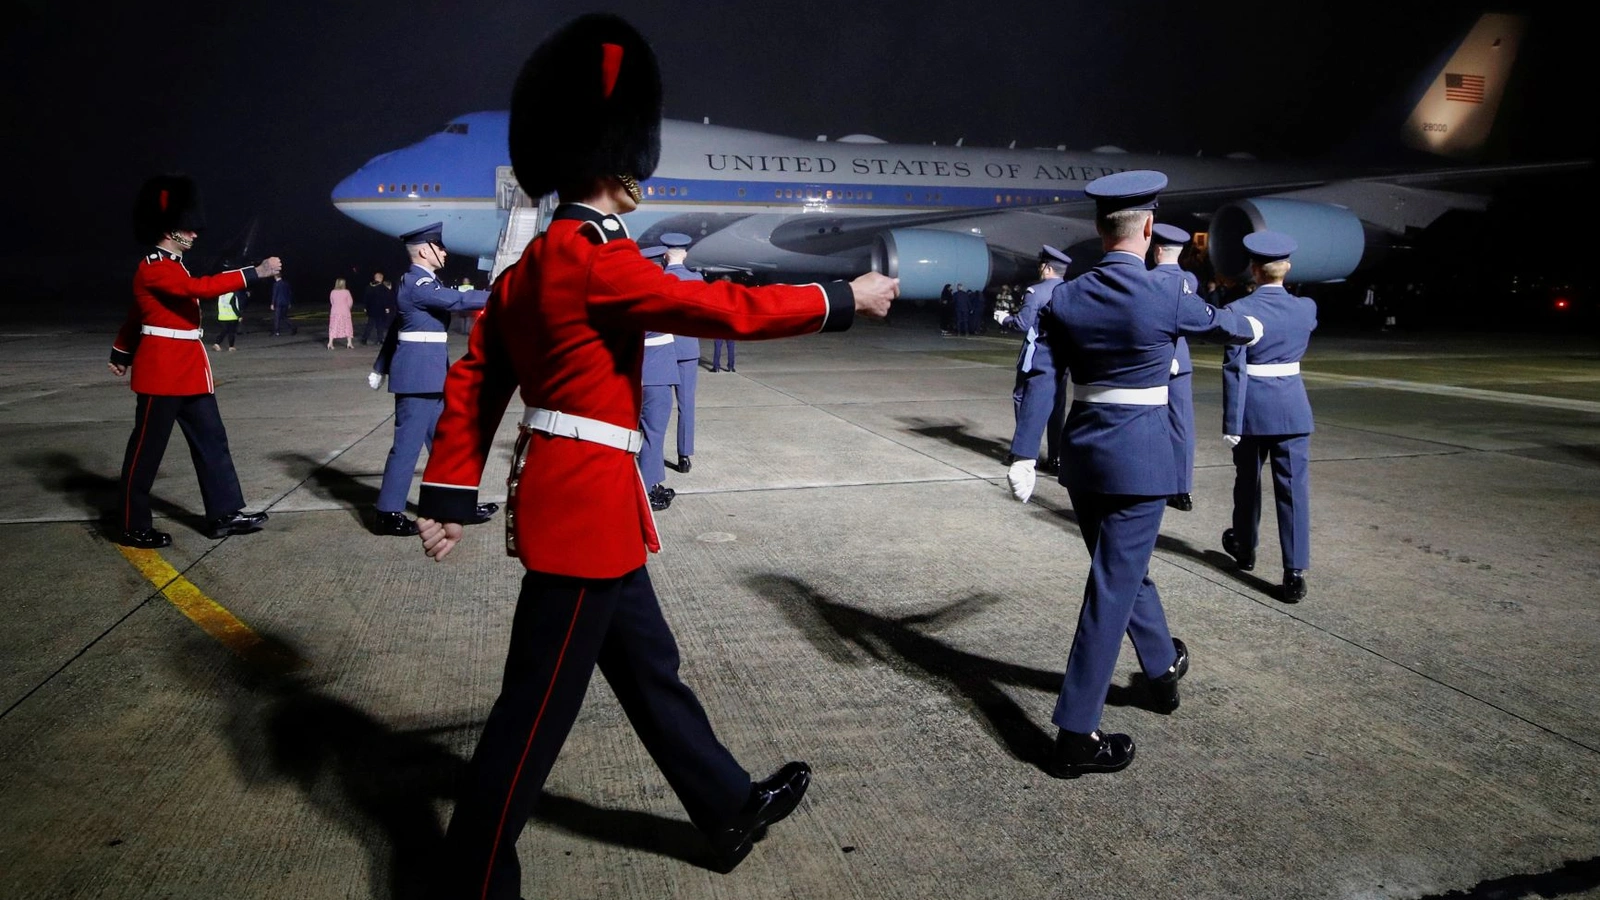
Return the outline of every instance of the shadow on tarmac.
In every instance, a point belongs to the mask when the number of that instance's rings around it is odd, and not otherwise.
[[[373,523],[366,518],[366,511],[374,509],[379,495],[379,490],[328,464],[299,452],[287,451],[272,454],[269,458],[283,466],[291,478],[311,481],[314,495],[322,499],[334,501],[344,507],[364,530],[372,530]]]
[[[468,760],[456,750],[468,745],[451,736],[466,733],[474,740],[484,723],[473,721],[401,730],[391,726],[353,704],[327,694],[305,672],[302,657],[287,640],[259,631],[263,644],[247,659],[231,658],[221,672],[233,685],[220,691],[230,708],[223,729],[243,782],[249,787],[288,781],[299,789],[310,807],[362,844],[367,854],[371,900],[419,900],[425,896],[443,850],[444,828],[437,806],[454,798]],[[646,851],[715,871],[707,841],[691,823],[639,811],[606,809],[572,798],[544,793],[534,813],[536,822],[604,844]],[[215,658],[215,645],[191,641],[172,657],[172,665],[200,690],[218,691],[213,668],[202,661]]]
[[[1552,871],[1534,874],[1520,874],[1482,882],[1472,888],[1428,895],[1417,900],[1516,900],[1575,896],[1595,890],[1600,884],[1600,856],[1585,860],[1570,862]]]
[[[1190,558],[1211,568],[1249,589],[1282,602],[1280,585],[1238,568],[1233,558],[1220,550],[1199,548],[1185,540],[1163,532],[1158,535],[1156,548],[1169,553]],[[1036,497],[1029,501],[1045,511],[1065,530],[1069,530],[1077,534],[1081,540],[1076,513],[1070,506],[1058,506]]]
[[[120,475],[112,477],[85,468],[79,458],[67,452],[38,452],[22,454],[13,458],[17,466],[34,471],[37,483],[75,506],[85,514],[94,517],[104,537],[113,541],[120,536],[122,525],[119,517],[122,507]],[[153,516],[173,520],[204,534],[206,518],[152,494],[150,503]]]
[[[289,642],[262,632],[262,639],[276,651],[269,657],[285,661],[283,665],[255,664],[232,658],[220,672],[232,685],[217,685],[213,668],[203,661],[215,658],[215,645],[190,643],[173,656],[172,665],[199,689],[219,693],[230,707],[223,728],[242,780],[248,787],[288,781],[298,788],[313,809],[361,843],[367,854],[371,900],[411,900],[423,897],[443,842],[443,828],[433,804],[451,797],[466,762],[439,739],[455,731],[476,731],[482,724],[476,722],[398,731],[354,705],[327,694],[295,664],[301,658]]]
[[[1158,536],[1157,548],[1193,559],[1221,572],[1246,587],[1281,601],[1281,586],[1239,569],[1231,557],[1217,550],[1201,549],[1181,539],[1163,533]],[[965,424],[952,421],[939,422],[924,418],[901,419],[912,433],[937,439],[988,457],[1003,461],[1010,452],[1010,444],[972,433]],[[1070,506],[1056,506],[1035,496],[1031,501],[1039,508],[1048,510],[1065,528],[1069,523],[1073,531],[1078,531],[1078,519]]]
[[[748,585],[782,611],[819,651],[839,665],[863,665],[862,654],[926,681],[969,710],[980,725],[1017,760],[1043,768],[1048,764],[1055,733],[1036,726],[1003,688],[1018,687],[1057,695],[1063,678],[1062,671],[1031,668],[962,651],[922,632],[936,631],[977,614],[1003,599],[990,595],[974,595],[922,614],[888,618],[829,599],[801,580],[781,575],[758,575],[747,580]],[[1146,698],[1140,688],[1111,685],[1106,701],[1107,706],[1139,706]]]
[[[712,860],[710,847],[704,835],[689,822],[645,812],[602,808],[581,800],[544,792],[534,812],[534,819],[552,828],[597,842],[640,851],[678,860],[711,871],[720,871]]]
[[[936,439],[998,461],[1003,462],[1010,451],[1010,443],[972,433],[966,424],[947,421],[939,422],[923,418],[905,418],[900,420],[911,433]]]

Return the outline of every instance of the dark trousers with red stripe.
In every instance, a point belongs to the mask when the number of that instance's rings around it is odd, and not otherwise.
[[[501,692],[493,707],[460,788],[446,838],[446,860],[435,896],[441,900],[517,900],[521,873],[515,845],[581,707],[593,669],[598,666],[642,742],[697,827],[708,832],[728,823],[748,799],[752,778],[717,739],[695,695],[678,677],[679,655],[675,639],[663,616],[645,567],[617,579],[587,580],[530,572],[525,575],[514,618]]]
[[[135,425],[126,449],[121,478],[123,501],[122,528],[132,531],[152,528],[150,492],[175,423],[181,430],[187,442],[198,477],[207,519],[227,517],[242,509],[244,502],[215,395],[209,394],[182,396],[137,394]]]

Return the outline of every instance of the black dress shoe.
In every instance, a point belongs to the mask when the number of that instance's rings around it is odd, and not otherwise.
[[[1253,550],[1246,552],[1241,550],[1236,540],[1234,530],[1230,528],[1224,531],[1222,537],[1222,545],[1224,550],[1235,559],[1237,567],[1241,570],[1246,571],[1253,570],[1255,562]]]
[[[417,535],[419,530],[415,521],[408,518],[401,512],[390,512],[378,511],[374,532],[379,535],[410,537]]]
[[[1168,715],[1179,707],[1178,683],[1189,669],[1190,659],[1186,646],[1181,640],[1174,638],[1173,643],[1177,656],[1174,664],[1160,677],[1149,680],[1150,690],[1150,708],[1154,711]]]
[[[1167,500],[1167,506],[1177,510],[1187,512],[1193,510],[1193,503],[1191,493],[1181,493],[1170,496]]]
[[[1307,589],[1303,570],[1285,570],[1282,589],[1284,602],[1297,603],[1307,595]]]
[[[476,505],[473,518],[469,519],[465,524],[483,524],[489,521],[499,508],[498,503],[485,503]],[[413,534],[416,530],[416,526],[413,523]]]
[[[1084,734],[1059,730],[1047,773],[1057,778],[1070,779],[1089,773],[1121,771],[1130,764],[1135,754],[1132,738],[1125,734],[1106,734],[1100,731]]]
[[[1038,467],[1041,472],[1053,474],[1059,473],[1061,469],[1061,462],[1059,457],[1048,457],[1040,463]]]
[[[248,534],[260,530],[268,518],[267,513],[256,513],[252,514],[239,511],[227,517],[207,520],[207,536],[212,539],[219,539],[232,535]]]
[[[678,460],[677,471],[682,474],[686,474],[690,471],[692,463],[689,456],[680,454]]]
[[[675,494],[674,490],[658,483],[649,489],[648,498],[653,511],[663,511],[669,507]]]
[[[764,837],[766,828],[788,816],[797,806],[807,789],[811,779],[811,770],[805,762],[789,762],[767,779],[753,784],[746,803],[729,824],[710,835],[716,863],[722,873],[730,872],[748,855],[754,843]]]
[[[172,542],[170,534],[150,528],[149,529],[125,530],[121,533],[117,540],[121,545],[143,549],[155,549],[170,546]]]

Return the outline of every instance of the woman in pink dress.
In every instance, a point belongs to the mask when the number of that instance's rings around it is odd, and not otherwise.
[[[353,297],[347,288],[345,279],[340,278],[335,281],[334,287],[329,296],[330,311],[327,349],[334,348],[334,340],[341,337],[345,339],[347,349],[353,349],[353,324],[352,317]]]

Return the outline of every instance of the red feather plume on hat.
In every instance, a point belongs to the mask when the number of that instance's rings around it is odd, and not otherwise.
[[[201,231],[205,226],[205,216],[198,189],[192,178],[181,174],[168,174],[152,177],[142,185],[135,199],[133,214],[134,236],[139,243],[148,245],[157,243],[167,234],[176,230]]]

